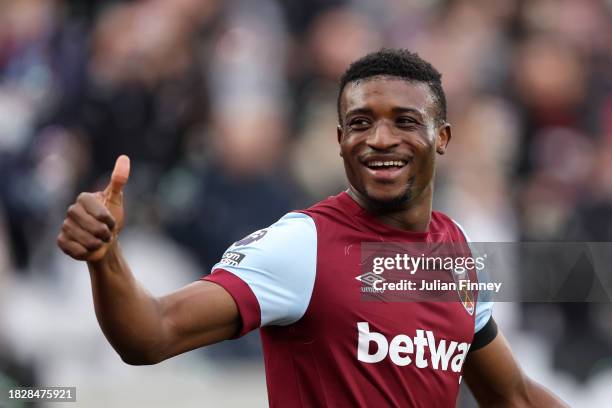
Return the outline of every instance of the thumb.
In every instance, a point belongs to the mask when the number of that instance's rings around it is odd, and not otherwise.
[[[104,191],[105,203],[117,204],[117,205],[121,204],[122,190],[128,180],[130,171],[130,159],[125,154],[118,157],[112,173],[110,182]]]

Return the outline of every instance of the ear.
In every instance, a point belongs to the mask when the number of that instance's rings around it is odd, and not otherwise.
[[[343,130],[341,125],[338,125],[337,128],[337,140],[339,145],[340,145],[342,140],[343,134]],[[340,148],[340,155],[342,158],[342,151]]]
[[[441,155],[445,153],[452,136],[451,131],[451,124],[445,123],[438,128],[436,140],[436,152]]]

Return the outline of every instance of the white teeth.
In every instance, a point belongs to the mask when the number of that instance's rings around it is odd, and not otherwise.
[[[398,160],[399,161],[374,161],[366,164],[370,167],[381,167],[386,166],[384,167],[392,166],[403,167],[406,163],[407,162]]]

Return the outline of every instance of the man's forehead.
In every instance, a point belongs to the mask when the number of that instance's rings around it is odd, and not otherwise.
[[[347,111],[353,109],[367,107],[375,107],[370,105],[383,104],[393,106],[398,106],[415,109],[424,114],[430,109],[434,107],[434,97],[428,84],[422,82],[412,81],[402,78],[383,76],[385,77],[374,77],[352,81],[346,85],[341,96],[341,106],[343,111]]]

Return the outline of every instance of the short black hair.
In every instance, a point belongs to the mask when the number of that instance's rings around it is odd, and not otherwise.
[[[341,97],[344,89],[348,83],[358,80],[381,76],[395,77],[411,82],[417,82],[426,83],[430,88],[436,102],[436,118],[439,123],[446,122],[446,98],[441,82],[441,74],[428,62],[424,60],[417,54],[404,49],[396,49],[384,48],[378,51],[368,54],[351,64],[342,76],[340,80],[337,104],[339,123],[342,124],[341,107]]]

